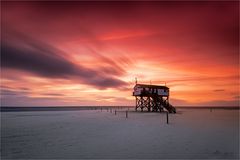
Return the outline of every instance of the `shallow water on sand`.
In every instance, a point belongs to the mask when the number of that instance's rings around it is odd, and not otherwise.
[[[136,112],[129,110],[127,119],[125,110],[117,110],[116,116],[113,108],[112,112],[98,109],[99,110],[54,111],[16,112],[1,112],[1,146],[2,158],[11,158],[34,159],[38,158],[73,159],[99,158],[106,159],[144,159],[177,158],[181,159],[192,158],[239,158],[239,110],[209,109],[178,109],[178,114],[169,114],[169,124],[166,124],[166,113]]]

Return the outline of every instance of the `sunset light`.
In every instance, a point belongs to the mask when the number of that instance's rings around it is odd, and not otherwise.
[[[146,2],[42,2],[10,2],[1,2],[2,23],[1,44],[1,105],[6,106],[77,106],[122,105],[126,106],[135,105],[135,100],[132,94],[136,76],[139,83],[166,85],[170,88],[170,101],[174,106],[239,106],[239,2],[219,2],[215,1],[209,2]]]

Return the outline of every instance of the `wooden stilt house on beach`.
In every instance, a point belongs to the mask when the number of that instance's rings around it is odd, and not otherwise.
[[[133,96],[137,97],[136,98],[136,111],[140,108],[142,112],[145,107],[149,112],[151,111],[155,112],[160,111],[161,113],[164,109],[166,110],[170,113],[176,113],[176,109],[169,103],[169,89],[167,86],[155,85],[140,84],[136,84],[134,87]]]

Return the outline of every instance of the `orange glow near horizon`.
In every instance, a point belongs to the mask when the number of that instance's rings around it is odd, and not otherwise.
[[[132,96],[132,90],[137,76],[139,83],[148,83],[163,85],[165,81],[170,90],[170,100],[173,105],[204,106],[210,105],[219,106],[239,106],[239,40],[238,36],[239,30],[238,8],[239,2],[131,2],[40,2],[2,2],[2,30],[1,41],[3,45],[1,71],[1,104],[8,106],[57,106],[106,105],[135,105],[135,100]],[[219,12],[219,8],[225,12]]]

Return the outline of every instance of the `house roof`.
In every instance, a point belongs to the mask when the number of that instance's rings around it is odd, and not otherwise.
[[[141,84],[137,84],[134,86],[138,86],[144,88],[150,88],[163,89],[170,89],[168,87],[159,85],[155,85]]]

